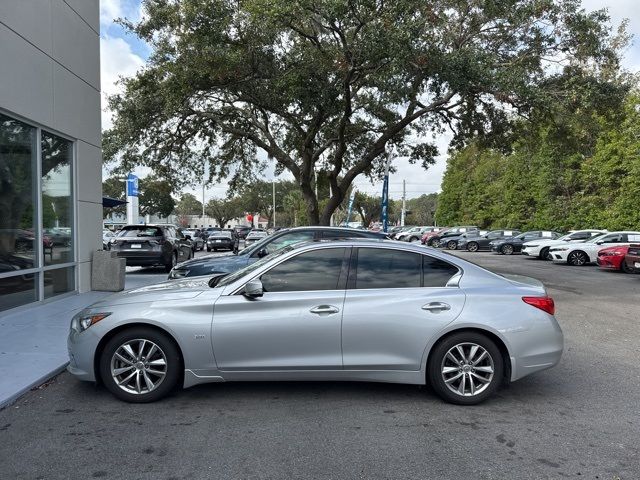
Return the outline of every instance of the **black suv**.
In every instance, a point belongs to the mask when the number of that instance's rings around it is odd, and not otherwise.
[[[192,245],[189,237],[182,234],[175,226],[167,225],[127,225],[122,228],[111,242],[111,250],[117,252],[118,257],[125,258],[127,266],[150,266],[163,265],[168,273],[178,263],[191,259],[193,255]]]
[[[381,239],[388,238],[386,234],[379,232],[373,232],[365,230],[337,227],[300,227],[279,231],[253,244],[236,254],[220,255],[210,255],[197,258],[179,265],[170,272],[169,279],[175,279],[194,276],[234,272],[283,247],[290,244],[321,239],[332,240],[343,238],[368,238]]]

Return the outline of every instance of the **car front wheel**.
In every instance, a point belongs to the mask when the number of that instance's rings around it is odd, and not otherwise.
[[[467,250],[471,252],[477,252],[479,248],[479,247],[478,243],[474,242],[472,242],[467,245]]]
[[[447,248],[450,250],[456,250],[457,248],[457,241],[449,241],[447,244]]]
[[[550,260],[549,248],[547,247],[545,248],[544,248],[540,251],[539,258],[543,260]]]
[[[588,257],[585,252],[579,251],[574,251],[569,254],[567,260],[568,264],[574,266],[581,266],[585,265],[589,261]]]
[[[448,402],[461,405],[473,405],[483,401],[495,393],[502,382],[504,367],[502,356],[499,349],[493,341],[481,333],[471,332],[460,332],[447,337],[436,345],[432,351],[427,369],[428,380],[437,395]]]
[[[144,403],[158,400],[166,395],[175,388],[180,377],[181,363],[179,352],[172,340],[166,335],[154,329],[142,327],[136,327],[119,332],[107,343],[100,358],[99,369],[102,381],[107,389],[117,398],[124,401],[136,403]]]
[[[511,245],[507,245],[509,244],[502,246],[501,251],[504,255],[512,255],[514,252],[514,247]]]

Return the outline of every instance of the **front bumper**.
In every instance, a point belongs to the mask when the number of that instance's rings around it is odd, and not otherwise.
[[[555,263],[567,263],[567,259],[569,252],[567,251],[550,251],[549,253],[552,261]]]
[[[74,330],[70,329],[67,339],[67,345],[69,357],[68,371],[77,378],[84,381],[96,381],[94,362],[95,352],[100,338],[90,329],[80,333]]]
[[[618,270],[621,268],[621,264],[624,260],[624,257],[616,256],[597,256],[596,262],[599,267],[603,269]]]

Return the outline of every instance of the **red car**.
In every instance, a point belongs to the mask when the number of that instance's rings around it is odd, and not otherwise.
[[[628,245],[622,245],[605,248],[598,252],[597,263],[601,269],[614,270],[620,270],[626,273],[632,273],[633,269],[629,267],[625,261],[625,257],[628,253],[629,247]]]
[[[432,242],[432,238],[437,237],[450,230],[450,227],[446,227],[448,228],[443,228],[438,231],[432,231],[424,233],[421,239],[421,243],[424,245],[433,246]]]

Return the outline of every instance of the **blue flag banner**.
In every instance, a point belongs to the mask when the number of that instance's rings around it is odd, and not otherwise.
[[[135,175],[130,173],[127,178],[127,196],[136,197],[138,196],[138,177]]]

